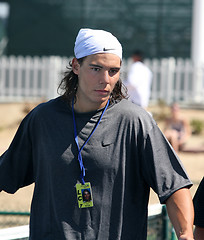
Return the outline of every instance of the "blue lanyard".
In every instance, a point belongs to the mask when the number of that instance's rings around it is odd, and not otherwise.
[[[76,124],[75,120],[74,109],[74,98],[72,101],[72,113],[73,117],[74,131],[75,140],[78,150],[79,154],[78,152],[78,159],[81,171],[80,177],[81,177],[82,184],[85,184],[84,178],[85,176],[85,169],[83,163],[81,152],[91,137],[98,126],[105,112],[108,107],[110,101],[109,99],[98,121],[91,133],[80,149],[78,141],[77,132]]]

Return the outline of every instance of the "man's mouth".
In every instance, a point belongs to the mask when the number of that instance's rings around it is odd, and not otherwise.
[[[96,90],[96,92],[103,93],[108,93],[108,91],[106,90]]]

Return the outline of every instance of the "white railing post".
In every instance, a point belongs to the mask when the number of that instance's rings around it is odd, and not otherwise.
[[[193,97],[192,93],[192,89],[193,79],[192,80],[193,73],[192,75],[193,71],[193,65],[191,60],[190,59],[186,59],[184,69],[183,68],[184,72],[184,84],[183,95],[182,93],[183,97],[183,101],[187,103],[192,101],[192,97]]]
[[[166,102],[167,104],[171,104],[174,100],[174,76],[176,64],[176,62],[175,58],[169,58],[168,61],[168,66],[167,79],[166,90],[167,88],[166,95]]]
[[[62,62],[60,57],[56,57],[54,56],[50,58],[49,75],[49,82],[48,93],[48,97],[49,99],[54,98],[58,96],[57,91],[58,86],[60,81],[62,77]]]
[[[7,58],[4,56],[0,58],[0,100],[3,100],[4,99],[5,91],[6,74],[6,62]]]
[[[202,72],[203,72],[201,67],[196,66],[194,67],[193,82],[193,101],[198,104],[203,103],[204,96],[203,95],[203,86],[204,88],[203,83],[204,81]]]
[[[168,98],[169,93],[169,89],[167,89],[168,81],[169,83],[168,68],[169,68],[168,63],[168,59],[165,58],[161,60],[160,68],[161,74],[160,90],[159,95],[159,99],[164,100],[166,102]]]
[[[152,87],[151,94],[151,98],[150,98],[152,102],[156,102],[158,98],[157,95],[158,93],[157,92],[160,79],[159,74],[160,76],[159,71],[159,61],[157,59],[153,59],[151,62],[151,65],[148,66],[151,68],[153,74]]]

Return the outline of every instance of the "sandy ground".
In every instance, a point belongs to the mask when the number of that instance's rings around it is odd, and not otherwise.
[[[6,150],[10,143],[13,137],[20,122],[27,112],[27,108],[28,109],[34,108],[35,104],[21,104],[18,103],[14,104],[0,104],[0,155]],[[11,211],[29,211],[32,195],[34,185],[32,185],[21,189],[14,194],[8,194],[4,192],[0,192],[0,211],[4,210]],[[204,175],[204,153],[187,153],[181,152],[179,155],[194,185],[191,189],[192,198],[193,197],[197,188],[199,183]],[[182,113],[188,120],[195,119],[199,119],[204,121],[204,110],[186,109],[182,109]],[[203,134],[199,136],[193,136],[188,140],[187,146],[194,147],[202,146],[204,143],[204,136]],[[155,106],[148,109],[154,114],[157,114],[166,111],[166,109],[161,109]],[[150,200],[150,204],[158,203],[158,199],[154,192],[151,191]],[[162,130],[163,125],[162,121],[157,123]]]

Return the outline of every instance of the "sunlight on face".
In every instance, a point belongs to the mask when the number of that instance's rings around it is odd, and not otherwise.
[[[82,112],[95,110],[101,108],[105,106],[116,84],[119,79],[120,73],[121,62],[120,58],[116,55],[108,53],[104,53],[100,54],[96,54],[92,55],[86,57],[80,66],[77,60],[73,61],[73,69],[74,73],[78,75],[79,83],[78,81],[77,100],[75,105],[75,109]]]

